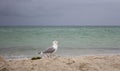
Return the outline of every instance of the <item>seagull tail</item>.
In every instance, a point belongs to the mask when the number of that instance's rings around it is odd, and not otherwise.
[[[43,52],[41,51],[37,54],[43,55]]]
[[[44,57],[44,53],[41,51],[37,54],[40,54],[40,57],[44,58],[42,57]]]

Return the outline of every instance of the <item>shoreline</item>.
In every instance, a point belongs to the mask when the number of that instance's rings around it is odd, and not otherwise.
[[[102,54],[87,54],[75,55],[55,55],[58,57],[69,57],[67,58],[72,57],[78,57],[91,56],[109,56],[120,55],[120,53],[115,53],[107,54],[109,53],[106,53]],[[35,55],[32,56],[29,56],[25,55],[27,56],[22,57],[24,56],[20,57],[22,56],[14,56],[10,57],[4,56],[3,57],[8,60],[18,60],[23,59],[21,60],[26,59],[31,59],[33,57],[41,57],[38,55],[33,56]]]

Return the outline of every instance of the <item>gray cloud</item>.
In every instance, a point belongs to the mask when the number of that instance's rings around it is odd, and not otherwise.
[[[83,0],[0,0],[0,25],[120,25],[120,1],[118,0]]]

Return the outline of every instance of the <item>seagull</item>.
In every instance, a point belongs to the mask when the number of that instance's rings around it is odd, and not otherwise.
[[[52,54],[56,52],[58,48],[58,40],[57,42],[56,40],[51,43],[53,44],[52,47],[50,47],[47,49],[38,53],[39,54],[43,56],[43,55]]]

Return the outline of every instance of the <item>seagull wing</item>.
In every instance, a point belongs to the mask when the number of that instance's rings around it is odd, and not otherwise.
[[[52,53],[56,50],[52,47],[50,48],[49,48],[42,53]]]

